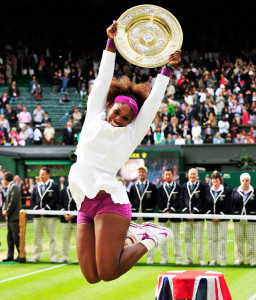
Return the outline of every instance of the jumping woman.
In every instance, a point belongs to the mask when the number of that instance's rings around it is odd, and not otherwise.
[[[168,229],[151,223],[145,223],[141,226],[131,223],[131,206],[123,183],[115,179],[117,172],[129,158],[146,134],[159,108],[165,93],[171,72],[170,68],[163,68],[156,81],[151,92],[149,84],[136,84],[125,78],[119,81],[113,77],[115,63],[116,49],[113,38],[117,33],[118,26],[116,20],[107,30],[108,41],[106,48],[103,52],[99,73],[88,99],[87,114],[76,151],[77,161],[71,168],[69,178],[71,191],[79,209],[77,223],[77,251],[79,263],[83,274],[89,283],[96,283],[102,280],[107,281],[116,279],[133,267],[138,260],[151,249],[166,241],[170,241],[172,232]],[[169,58],[169,64],[173,66],[181,61],[181,51],[175,51]],[[126,238],[130,241],[129,246],[124,247]]]

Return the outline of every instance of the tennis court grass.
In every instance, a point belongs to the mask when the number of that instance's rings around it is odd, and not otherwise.
[[[83,277],[77,264],[66,265],[48,264],[15,264],[0,264],[0,300],[10,300],[59,299],[63,300],[68,299],[76,300],[80,299],[93,300],[153,300],[158,274],[166,271],[177,270],[183,270],[184,267],[141,266],[136,266],[127,273],[115,281],[109,282],[103,282],[93,285],[88,284]],[[219,271],[223,273],[232,296],[232,300],[249,300],[256,292],[256,274],[255,269],[249,268],[239,268],[231,267],[219,268],[215,267],[206,269],[213,271]],[[202,270],[206,268],[196,268]],[[194,268],[185,268],[189,270]]]

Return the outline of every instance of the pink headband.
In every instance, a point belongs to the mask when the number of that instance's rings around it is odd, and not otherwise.
[[[121,95],[115,98],[114,103],[118,102],[125,103],[129,105],[133,111],[135,118],[138,114],[138,107],[136,101],[130,97]]]

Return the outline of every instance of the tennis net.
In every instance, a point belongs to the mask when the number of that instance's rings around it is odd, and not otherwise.
[[[184,214],[140,213],[133,213],[134,222],[141,224],[148,219],[159,225],[171,228],[173,233],[173,240],[168,243],[163,243],[160,247],[152,250],[146,255],[141,258],[138,264],[143,264],[198,265],[207,265],[211,266],[218,265],[245,265],[256,266],[256,250],[255,246],[256,226],[256,216],[232,215],[218,215],[198,214],[194,215]],[[51,261],[68,262],[72,263],[77,262],[76,249],[76,224],[71,222],[65,223],[61,222],[65,215],[77,216],[77,211],[46,211],[24,210],[21,212],[20,225],[20,241],[21,249],[20,256],[23,261],[36,261],[47,262]],[[53,243],[53,236],[55,236],[57,241]],[[38,240],[42,241],[38,246]],[[36,256],[37,252],[42,254]]]

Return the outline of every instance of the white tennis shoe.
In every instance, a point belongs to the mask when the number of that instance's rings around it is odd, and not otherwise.
[[[143,239],[151,239],[155,242],[156,246],[162,245],[160,244],[165,241],[168,242],[172,240],[173,236],[172,231],[168,228],[160,226],[157,226],[156,224],[149,222],[145,222],[147,223],[143,223],[142,226],[144,230],[144,234]]]
[[[127,246],[138,243],[139,242],[143,239],[144,234],[144,230],[143,227],[135,223],[131,222],[129,227],[128,229],[127,236],[125,242],[125,246]]]

